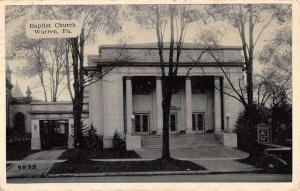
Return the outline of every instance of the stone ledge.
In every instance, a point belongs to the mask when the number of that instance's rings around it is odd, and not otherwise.
[[[230,133],[220,132],[216,132],[216,138],[220,141],[223,146],[227,146],[229,147],[236,148],[237,146],[237,137],[236,133]]]
[[[126,150],[132,150],[141,148],[141,136],[135,135],[126,135]]]

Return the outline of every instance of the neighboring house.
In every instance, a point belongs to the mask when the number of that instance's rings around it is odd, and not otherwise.
[[[24,96],[17,82],[14,87],[11,82],[11,71],[7,65],[6,74],[6,120],[7,132],[11,132],[9,136],[17,136],[19,137],[26,134],[31,134],[31,149],[34,150],[46,149],[62,147],[72,147],[72,129],[73,125],[72,106],[73,108],[72,102],[44,102],[32,98],[30,88],[28,87],[26,92],[26,96]],[[83,110],[83,117],[88,119],[88,104],[85,102]]]
[[[112,138],[115,131],[123,135],[128,149],[161,147],[163,119],[162,102],[161,70],[159,60],[157,44],[135,44],[131,45],[110,45],[100,46],[98,55],[88,55],[88,65],[86,69],[90,72],[102,69],[103,71],[110,70],[102,79],[89,87],[89,112],[90,122],[103,137],[104,147],[112,147]],[[185,44],[181,53],[177,84],[172,98],[169,127],[171,147],[187,147],[211,145],[217,144],[215,138],[224,145],[236,146],[236,136],[233,132],[238,113],[243,110],[242,103],[223,93],[229,92],[228,83],[221,68],[228,73],[232,83],[238,88],[239,80],[243,79],[242,70],[242,64],[243,60],[241,47],[220,46],[210,48],[222,64],[217,64],[208,53],[204,53],[198,64],[194,62],[205,48],[198,44]],[[164,52],[164,59],[168,63],[168,44]],[[190,73],[186,78],[187,71],[191,68]]]

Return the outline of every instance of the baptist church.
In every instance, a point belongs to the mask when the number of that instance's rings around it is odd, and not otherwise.
[[[149,44],[113,45],[100,45],[98,55],[88,55],[88,64],[85,69],[90,73],[96,73],[100,71],[105,74],[102,78],[88,87],[85,93],[84,113],[85,123],[94,127],[99,135],[103,137],[103,148],[112,148],[112,138],[116,131],[125,139],[127,150],[161,147],[163,122],[161,64],[160,66],[157,44]],[[207,46],[186,43],[182,48],[179,62],[178,75],[173,91],[169,118],[170,148],[185,147],[214,146],[225,146],[236,147],[237,141],[235,130],[235,123],[239,113],[243,110],[242,104],[230,95],[234,94],[229,82],[238,89],[243,79],[242,66],[243,60],[241,47],[229,46],[222,46],[210,47],[208,52]],[[9,118],[7,122],[12,128],[14,125],[15,115],[23,113],[25,131],[31,134],[31,149],[49,149],[46,139],[52,138],[54,143],[58,134],[62,135],[61,142],[67,147],[72,148],[73,123],[71,102],[59,102],[53,103],[37,101],[30,101],[22,104],[10,105]],[[169,56],[169,47],[167,43],[163,50],[163,56],[167,64]],[[44,133],[55,132],[50,135]]]
[[[88,55],[88,71],[95,71],[99,69],[106,73],[101,80],[89,86],[89,119],[99,134],[103,135],[104,147],[111,147],[114,132],[119,132],[126,141],[127,150],[147,147],[152,148],[161,146],[163,122],[161,66],[159,60],[157,44],[135,44],[133,45],[108,45],[99,47],[99,55]],[[169,126],[171,147],[188,147],[220,144],[235,147],[237,140],[234,131],[236,119],[243,108],[240,102],[229,95],[233,93],[229,85],[228,80],[238,89],[239,82],[243,79],[242,68],[243,59],[241,47],[221,46],[208,48],[198,44],[185,44],[182,49],[179,62],[178,75],[171,102]],[[163,54],[166,64],[169,58],[169,49],[166,45],[163,49]]]

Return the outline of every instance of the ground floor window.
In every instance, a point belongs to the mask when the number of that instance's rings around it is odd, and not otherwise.
[[[144,114],[135,114],[135,132],[138,133],[148,133],[149,127],[149,114],[148,114],[142,113]]]
[[[192,114],[192,130],[195,131],[204,131],[204,113],[197,112],[196,114],[196,112]]]
[[[177,117],[176,113],[171,112],[170,114],[169,121],[169,128],[170,132],[176,132]]]

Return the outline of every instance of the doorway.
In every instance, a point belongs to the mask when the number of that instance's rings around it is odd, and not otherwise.
[[[41,120],[39,121],[40,131],[41,145],[41,149],[46,149],[61,148],[65,148],[67,147],[68,139],[68,121],[66,120]]]
[[[170,112],[169,119],[169,130],[170,134],[176,134],[177,132],[177,113],[175,112]]]
[[[196,132],[197,133],[203,133],[205,129],[204,112],[194,112],[196,113],[192,113],[192,130]]]

